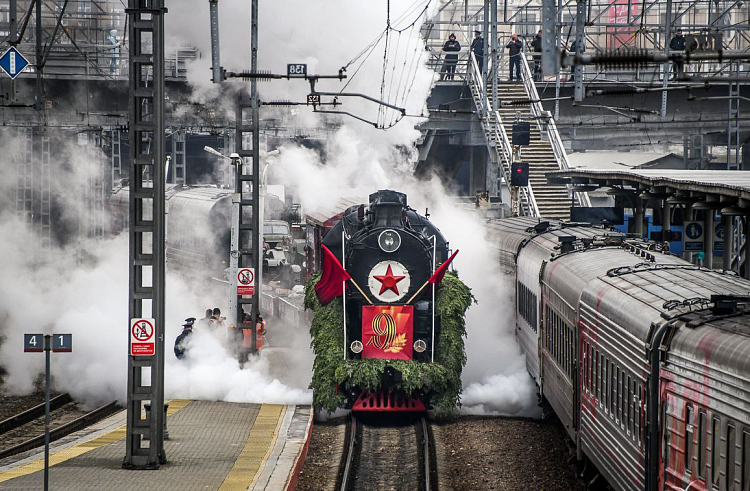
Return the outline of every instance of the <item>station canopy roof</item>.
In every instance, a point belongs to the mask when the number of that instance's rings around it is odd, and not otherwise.
[[[737,205],[750,211],[750,171],[710,170],[627,169],[581,169],[564,170],[547,173],[547,179],[550,184],[571,184],[582,191],[586,188],[592,190],[604,187],[629,189],[650,192],[656,196],[678,196],[693,198],[697,201],[719,202],[728,205]]]

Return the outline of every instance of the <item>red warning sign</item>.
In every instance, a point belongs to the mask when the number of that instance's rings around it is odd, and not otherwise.
[[[136,319],[131,319],[130,340],[130,355],[137,356],[153,356],[155,353],[155,337],[154,339],[155,323],[153,318],[138,318]]]
[[[237,295],[254,295],[255,291],[254,280],[254,268],[241,268],[238,272],[237,280],[238,278],[237,287]]]

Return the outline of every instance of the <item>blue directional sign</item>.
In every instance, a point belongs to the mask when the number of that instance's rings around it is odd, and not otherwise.
[[[29,65],[29,61],[14,47],[10,47],[0,58],[0,66],[13,80]]]
[[[723,249],[724,243],[723,244],[724,234],[724,225],[720,223],[714,226],[714,255],[719,255],[720,257],[723,253]]]
[[[694,221],[686,221],[684,224],[684,250],[688,252],[694,252],[703,251],[704,233],[704,227],[702,222]]]

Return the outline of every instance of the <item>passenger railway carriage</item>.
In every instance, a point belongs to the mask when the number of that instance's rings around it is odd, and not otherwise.
[[[750,283],[730,273],[701,269],[672,254],[662,252],[656,244],[585,224],[567,224],[524,217],[490,221],[487,226],[498,248],[500,265],[515,280],[517,305],[516,333],[530,373],[538,386],[542,403],[555,411],[576,446],[578,460],[590,461],[616,490],[667,489],[750,490]]]

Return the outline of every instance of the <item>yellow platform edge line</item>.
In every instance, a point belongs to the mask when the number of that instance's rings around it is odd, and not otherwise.
[[[279,405],[263,404],[260,409],[251,429],[246,443],[232,468],[219,489],[221,491],[246,490],[256,483],[260,475],[262,466],[266,462],[274,447],[280,426],[286,409],[286,405]]]
[[[64,462],[71,459],[108,444],[122,440],[126,435],[126,424],[98,437],[55,452],[50,454],[49,461],[50,467]],[[0,483],[19,477],[43,470],[44,468],[44,459],[42,453],[38,458],[29,463],[7,471],[0,472]],[[172,415],[192,402],[191,400],[178,399],[169,401],[168,416]]]

